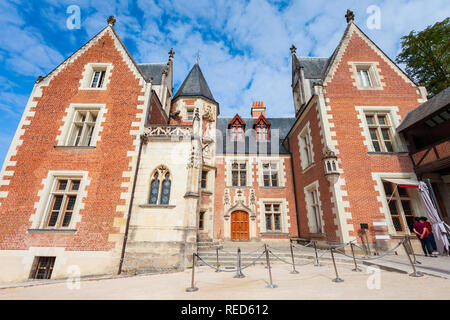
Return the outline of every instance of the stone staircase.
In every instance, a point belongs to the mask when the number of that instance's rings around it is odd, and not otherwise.
[[[219,257],[219,264],[221,268],[235,268],[237,264],[237,249],[241,248],[241,266],[245,266],[253,262],[264,250],[264,241],[252,242],[247,242],[215,241],[203,239],[197,243],[198,247],[197,252],[202,259],[213,266],[217,266],[217,248]],[[267,242],[268,246],[277,256],[286,261],[291,262],[292,261],[289,243],[288,241],[273,243]],[[298,245],[294,250],[294,258],[296,264],[303,264],[314,260],[315,256],[314,249]],[[270,254],[270,264],[281,264],[285,263]],[[348,263],[353,261],[343,256],[336,256],[336,262],[344,262]],[[321,263],[331,263],[331,258],[328,252],[320,260]],[[266,266],[266,256],[264,255],[254,263]],[[201,260],[198,260],[198,266],[206,266]]]

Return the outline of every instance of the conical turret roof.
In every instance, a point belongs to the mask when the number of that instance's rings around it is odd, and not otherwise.
[[[199,96],[204,97],[213,101],[216,102],[211,92],[207,83],[199,66],[196,62],[190,71],[188,75],[176,93],[173,99],[183,96]]]

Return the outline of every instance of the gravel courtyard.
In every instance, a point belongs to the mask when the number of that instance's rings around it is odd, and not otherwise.
[[[290,269],[285,265],[274,265],[272,270],[274,282],[279,288],[271,289],[265,287],[268,282],[268,270],[261,266],[253,266],[243,271],[246,277],[239,279],[233,278],[234,273],[222,272],[218,273],[204,267],[196,269],[195,282],[199,290],[193,293],[185,292],[186,287],[190,287],[191,275],[190,269],[179,273],[134,276],[109,279],[89,280],[82,280],[79,284],[79,288],[72,284],[72,288],[66,281],[48,284],[0,289],[0,299],[4,300],[13,299],[168,299],[172,300],[187,299],[200,299],[204,300],[221,299],[227,300],[254,299],[415,299],[450,299],[450,280],[442,278],[426,275],[420,278],[414,278],[402,273],[384,271],[374,272],[366,266],[360,266],[362,272],[352,272],[353,264],[340,263],[338,267],[340,277],[345,281],[341,283],[335,283],[331,281],[335,276],[333,266],[329,264],[320,267],[306,266],[298,268],[299,274],[289,274]]]

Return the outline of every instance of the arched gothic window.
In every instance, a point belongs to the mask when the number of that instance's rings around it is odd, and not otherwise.
[[[159,166],[155,171],[152,177],[151,183],[150,185],[149,204],[156,205],[165,205],[169,204],[170,195],[171,181],[170,172],[163,166]]]

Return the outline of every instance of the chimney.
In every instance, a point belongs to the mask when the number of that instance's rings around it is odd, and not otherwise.
[[[254,101],[252,106],[251,113],[252,118],[258,118],[262,113],[265,117],[265,108],[263,104],[263,101]]]

